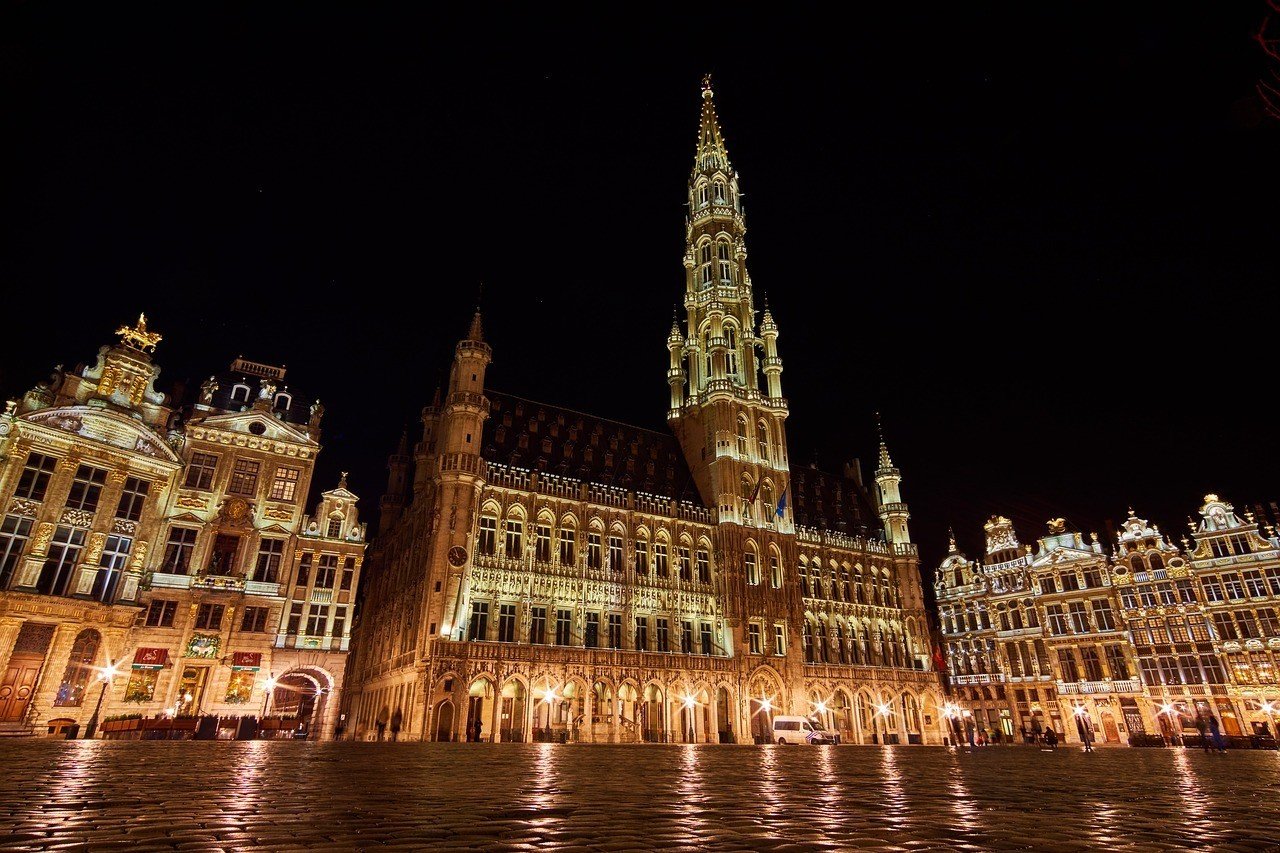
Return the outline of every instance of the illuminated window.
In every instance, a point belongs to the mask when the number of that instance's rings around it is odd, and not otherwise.
[[[491,556],[496,553],[497,541],[496,536],[497,518],[492,516],[480,516],[477,538],[477,552],[482,555]]]
[[[187,467],[184,487],[206,490],[211,488],[218,460],[218,455],[202,453],[193,453]]]
[[[260,465],[257,461],[245,459],[235,459],[230,482],[227,490],[229,494],[246,495],[255,495]]]
[[[746,578],[748,585],[759,585],[760,581],[759,569],[757,557],[754,552],[749,551],[744,554],[744,562]]]
[[[728,240],[719,240],[716,245],[717,262],[720,282],[725,285],[732,285],[732,275],[731,248]]]
[[[655,575],[659,577],[669,577],[668,544],[664,541],[659,541],[655,543],[655,556],[654,561],[655,571]]]
[[[67,508],[91,512],[96,511],[101,493],[107,474],[106,470],[86,465],[80,465],[77,469],[66,503]]]
[[[30,453],[25,463],[14,497],[35,501],[43,501],[51,477],[56,468],[57,458],[36,453]]]
[[[275,471],[270,494],[271,500],[294,501],[301,470],[296,468],[278,467]]]
[[[749,653],[755,655],[761,654],[761,626],[755,622],[748,625],[748,643]]]

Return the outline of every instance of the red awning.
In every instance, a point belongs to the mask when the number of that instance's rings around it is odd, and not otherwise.
[[[232,658],[232,668],[236,670],[250,670],[257,671],[260,667],[262,654],[257,652],[234,652]]]
[[[149,648],[141,647],[136,650],[132,666],[133,669],[161,669],[168,663],[169,653],[167,648]]]

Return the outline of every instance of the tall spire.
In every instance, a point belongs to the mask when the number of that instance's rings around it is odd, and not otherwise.
[[[482,318],[478,305],[473,316],[467,336],[467,340],[479,342],[483,342]]]
[[[880,413],[876,411],[875,415],[879,444],[879,460],[878,464],[880,469],[890,469],[894,467],[885,441],[884,436]]]
[[[730,168],[729,159],[720,128],[713,101],[714,96],[710,72],[704,76],[702,83],[702,106],[697,148],[695,160],[695,171],[710,171],[718,168],[728,172]]]

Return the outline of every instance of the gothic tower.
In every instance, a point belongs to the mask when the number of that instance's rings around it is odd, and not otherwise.
[[[772,645],[771,629],[782,624],[788,638],[794,633],[800,605],[792,583],[785,582],[786,567],[796,565],[785,427],[788,407],[781,390],[782,363],[777,352],[778,329],[767,307],[757,325],[752,284],[746,265],[745,223],[738,176],[730,162],[714,105],[714,95],[709,76],[703,80],[701,114],[694,163],[688,186],[689,216],[686,225],[684,329],[673,323],[668,339],[671,404],[668,416],[703,500],[717,510],[723,554],[746,554],[745,559],[726,560],[722,568],[727,595],[727,618],[737,644],[743,644],[744,619],[763,620]]]

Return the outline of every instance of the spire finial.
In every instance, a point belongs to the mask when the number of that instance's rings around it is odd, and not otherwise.
[[[714,94],[712,84],[712,74],[708,72],[702,77],[702,97],[705,99],[710,99],[714,97]]]
[[[948,528],[949,544],[948,554],[954,554],[958,552],[955,534],[953,527],[949,526]]]
[[[480,312],[482,303],[484,284],[483,280],[479,280],[476,299],[476,313]]]
[[[122,343],[144,352],[149,350],[154,352],[156,345],[164,338],[159,333],[151,332],[147,330],[147,319],[144,313],[140,313],[137,323],[131,327],[124,324],[116,330],[116,334],[121,337]]]
[[[728,172],[730,168],[729,160],[713,102],[714,93],[711,87],[711,78],[709,73],[703,77],[702,90],[702,104],[697,149],[695,155],[695,173],[718,171]]]
[[[884,438],[883,429],[880,412],[876,410],[875,415],[876,427],[879,440],[879,467],[882,469],[888,469],[894,467]]]

